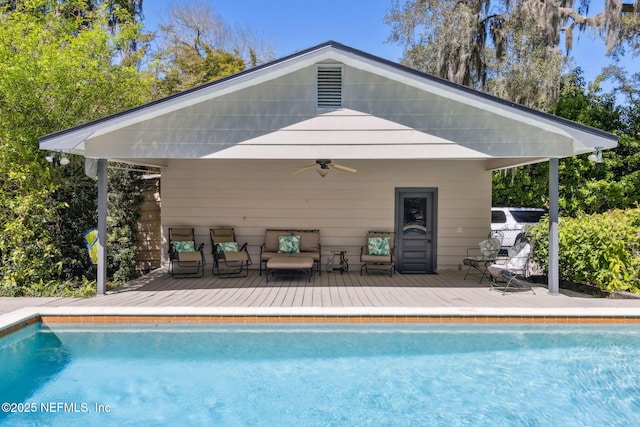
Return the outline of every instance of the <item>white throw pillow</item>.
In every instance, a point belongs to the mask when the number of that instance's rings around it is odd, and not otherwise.
[[[521,248],[519,252],[514,255],[516,256],[511,257],[505,267],[510,270],[523,270],[526,266],[528,258],[530,253],[531,247],[529,243],[524,243],[523,247]]]

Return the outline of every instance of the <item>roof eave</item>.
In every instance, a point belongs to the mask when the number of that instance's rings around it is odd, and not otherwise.
[[[168,97],[158,100],[87,123],[44,136],[39,139],[41,149],[84,154],[84,141],[93,136],[102,134],[210,99],[246,87],[256,85],[310,64],[329,59],[344,61],[348,65],[363,69],[398,80],[402,80],[426,90],[437,93],[460,102],[476,106],[527,123],[531,123],[557,133],[570,136],[582,146],[578,151],[584,152],[597,147],[605,149],[616,147],[618,138],[613,134],[510,102],[494,96],[474,90],[346,46],[333,41],[329,41],[282,58]]]

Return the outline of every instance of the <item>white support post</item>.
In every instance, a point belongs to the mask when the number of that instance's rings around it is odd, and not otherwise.
[[[107,166],[107,159],[98,159],[98,166],[98,246],[97,281],[97,295],[104,295],[106,290],[107,270],[107,253],[106,249],[107,235]]]
[[[549,198],[550,202],[549,211],[549,231],[548,290],[550,294],[559,294],[559,233],[558,229],[559,219],[559,159],[552,157],[549,161]]]

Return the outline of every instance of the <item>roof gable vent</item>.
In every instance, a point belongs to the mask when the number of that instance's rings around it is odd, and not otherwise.
[[[342,66],[338,65],[319,65],[317,69],[317,107],[320,109],[331,109],[342,108]]]

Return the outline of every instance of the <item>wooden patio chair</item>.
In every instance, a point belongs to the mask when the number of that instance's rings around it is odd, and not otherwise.
[[[169,271],[172,277],[176,278],[199,277],[203,277],[204,273],[205,260],[204,253],[204,243],[202,243],[196,248],[195,236],[193,228],[169,228],[169,256],[170,260]]]
[[[213,257],[214,261],[213,264],[212,273],[222,278],[239,277],[248,277],[248,266],[251,265],[251,258],[247,250],[247,242],[239,246],[236,240],[235,232],[233,227],[218,227],[210,229],[210,233]]]
[[[360,257],[361,267],[361,276],[365,271],[369,274],[369,269],[374,270],[388,271],[390,278],[395,271],[394,259],[395,243],[395,233],[391,232],[377,231],[369,231],[367,235],[367,245],[361,247],[361,253]]]
[[[503,263],[496,263],[492,264],[488,267],[488,271],[491,277],[490,291],[494,288],[501,289],[503,294],[510,290],[531,290],[534,295],[535,293],[531,284],[528,280],[530,269],[530,260],[533,252],[534,242],[522,237],[508,252],[509,258]]]

